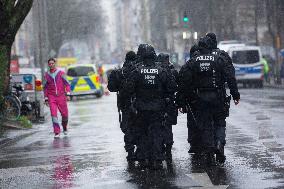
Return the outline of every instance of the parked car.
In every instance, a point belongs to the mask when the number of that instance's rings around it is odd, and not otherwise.
[[[68,66],[66,71],[67,75],[67,78],[70,83],[71,87],[71,92],[70,94],[71,100],[73,96],[91,95],[94,95],[99,98],[103,96],[104,92],[100,77],[94,64],[78,64],[74,65]]]

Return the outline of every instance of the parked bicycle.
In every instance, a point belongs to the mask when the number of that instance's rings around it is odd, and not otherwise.
[[[12,88],[12,94],[14,94],[17,98],[18,96],[19,102],[20,100],[21,115],[28,116],[34,112],[32,112],[33,108],[32,110],[32,105],[29,98],[22,85],[20,84],[14,84]]]
[[[20,84],[16,84],[18,83],[11,82],[8,95],[3,97],[4,96],[0,97],[0,120],[4,120],[13,121],[17,120],[21,115],[28,115],[32,113],[32,107],[28,97],[24,92],[23,86]]]
[[[3,120],[14,121],[18,119],[20,117],[21,113],[21,103],[18,97],[11,93],[12,94],[10,94],[6,96],[0,96],[1,100],[0,101],[0,119]]]

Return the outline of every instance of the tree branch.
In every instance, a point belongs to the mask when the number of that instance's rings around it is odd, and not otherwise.
[[[17,32],[31,8],[33,3],[33,0],[18,0],[15,6],[12,11],[12,14],[9,23],[9,33],[11,36],[8,36],[12,41],[13,39],[14,34],[15,36]]]
[[[2,13],[6,15],[8,17],[10,16],[15,5],[16,0],[0,0],[0,5],[3,10],[3,11]]]

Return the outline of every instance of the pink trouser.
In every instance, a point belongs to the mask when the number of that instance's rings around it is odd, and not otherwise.
[[[67,129],[68,119],[68,110],[66,96],[64,95],[57,96],[51,95],[49,95],[48,98],[50,109],[52,120],[54,132],[55,134],[59,134],[60,133],[60,129],[59,122],[57,115],[57,111],[58,109],[61,114],[62,118],[62,126],[64,131],[68,130]]]

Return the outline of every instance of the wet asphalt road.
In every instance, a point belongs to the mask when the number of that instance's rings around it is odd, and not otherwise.
[[[178,124],[174,128],[173,165],[165,165],[163,171],[154,171],[134,169],[129,168],[125,158],[126,154],[124,150],[123,136],[119,127],[115,95],[107,96],[100,99],[82,99],[69,103],[70,117],[69,136],[58,139],[53,138],[50,119],[44,124],[34,126],[34,134],[28,135],[20,140],[10,143],[0,150],[0,188],[96,188],[114,189],[137,188],[160,188],[164,189],[189,188],[239,188],[243,189],[284,188],[284,131],[283,127],[284,119],[284,90],[266,89],[261,90],[255,89],[241,89],[242,101],[238,107],[232,106],[231,115],[227,122],[227,145],[225,151],[227,155],[227,161],[223,167],[217,166],[208,167],[197,165],[195,159],[187,153],[189,147],[187,140],[186,115],[179,115]],[[7,134],[14,135],[19,130]]]

